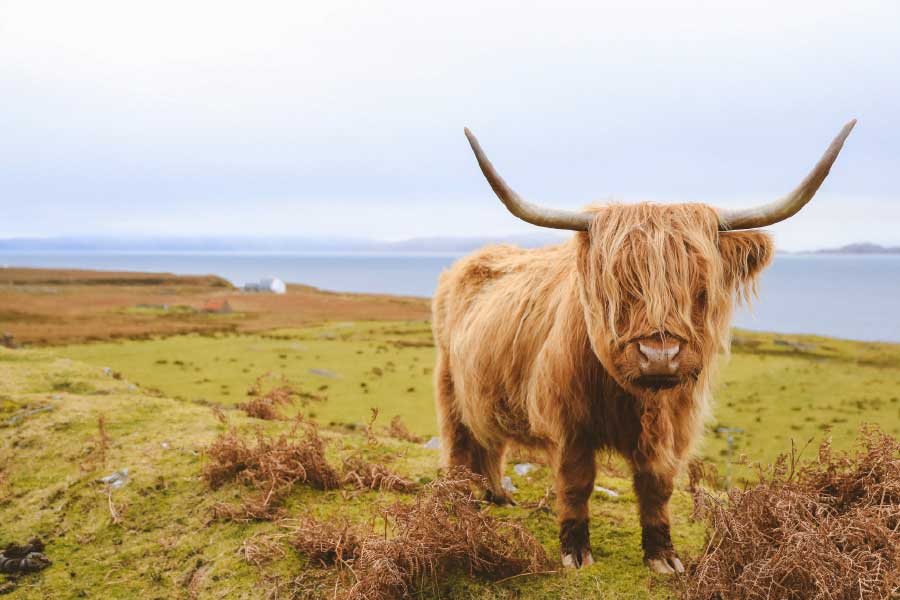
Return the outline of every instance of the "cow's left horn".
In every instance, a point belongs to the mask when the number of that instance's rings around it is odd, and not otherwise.
[[[544,227],[580,231],[588,231],[593,216],[583,213],[542,207],[524,200],[502,179],[486,156],[475,136],[466,128],[465,133],[482,171],[495,193],[512,214],[529,223]]]
[[[731,230],[748,229],[768,226],[790,218],[812,199],[824,180],[827,176],[843,145],[856,123],[854,118],[845,125],[813,169],[796,189],[785,196],[768,204],[742,209],[717,209],[721,230]]]

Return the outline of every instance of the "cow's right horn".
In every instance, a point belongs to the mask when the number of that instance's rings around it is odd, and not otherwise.
[[[795,214],[812,199],[827,176],[843,145],[856,123],[855,118],[845,125],[812,170],[796,189],[785,196],[767,204],[741,209],[717,209],[721,230],[736,230],[763,227],[788,219]]]
[[[593,216],[583,213],[542,207],[524,200],[502,179],[486,156],[474,134],[466,128],[465,133],[482,171],[495,193],[511,213],[523,220],[534,225],[551,228],[580,231],[588,231]]]

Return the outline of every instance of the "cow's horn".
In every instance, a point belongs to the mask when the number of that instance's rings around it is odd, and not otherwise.
[[[466,128],[465,133],[484,175],[498,197],[512,214],[529,223],[544,227],[580,231],[588,231],[593,216],[583,213],[542,207],[524,200],[502,179],[486,156],[475,136]]]
[[[845,140],[852,130],[856,123],[855,119],[847,123],[830,145],[820,160],[798,187],[784,197],[770,203],[754,207],[741,209],[717,209],[721,230],[732,230],[747,229],[768,226],[790,218],[811,200],[829,173],[831,167],[841,150]]]

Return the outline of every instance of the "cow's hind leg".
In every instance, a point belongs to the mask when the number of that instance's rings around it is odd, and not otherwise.
[[[462,466],[486,479],[485,499],[497,504],[515,504],[502,487],[502,474],[505,452],[505,444],[498,447],[488,447],[478,442],[470,430],[461,420],[457,404],[451,372],[445,356],[440,350],[435,375],[436,402],[441,436],[442,463],[445,467]]]
[[[683,573],[684,567],[675,552],[670,535],[670,524],[668,510],[668,503],[673,491],[674,474],[662,474],[646,470],[637,469],[634,474],[634,486],[639,503],[640,521],[642,529],[642,544],[645,562],[650,569],[660,574]]]

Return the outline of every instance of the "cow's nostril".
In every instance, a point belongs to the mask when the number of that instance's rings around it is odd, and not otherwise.
[[[680,364],[677,358],[681,346],[676,342],[662,342],[653,340],[648,342],[639,341],[637,345],[640,356],[639,368],[642,376],[653,377],[672,377],[676,375]]]
[[[659,348],[654,347],[639,341],[639,349],[642,355],[650,362],[670,362],[679,354],[680,347],[678,343],[667,344]]]

